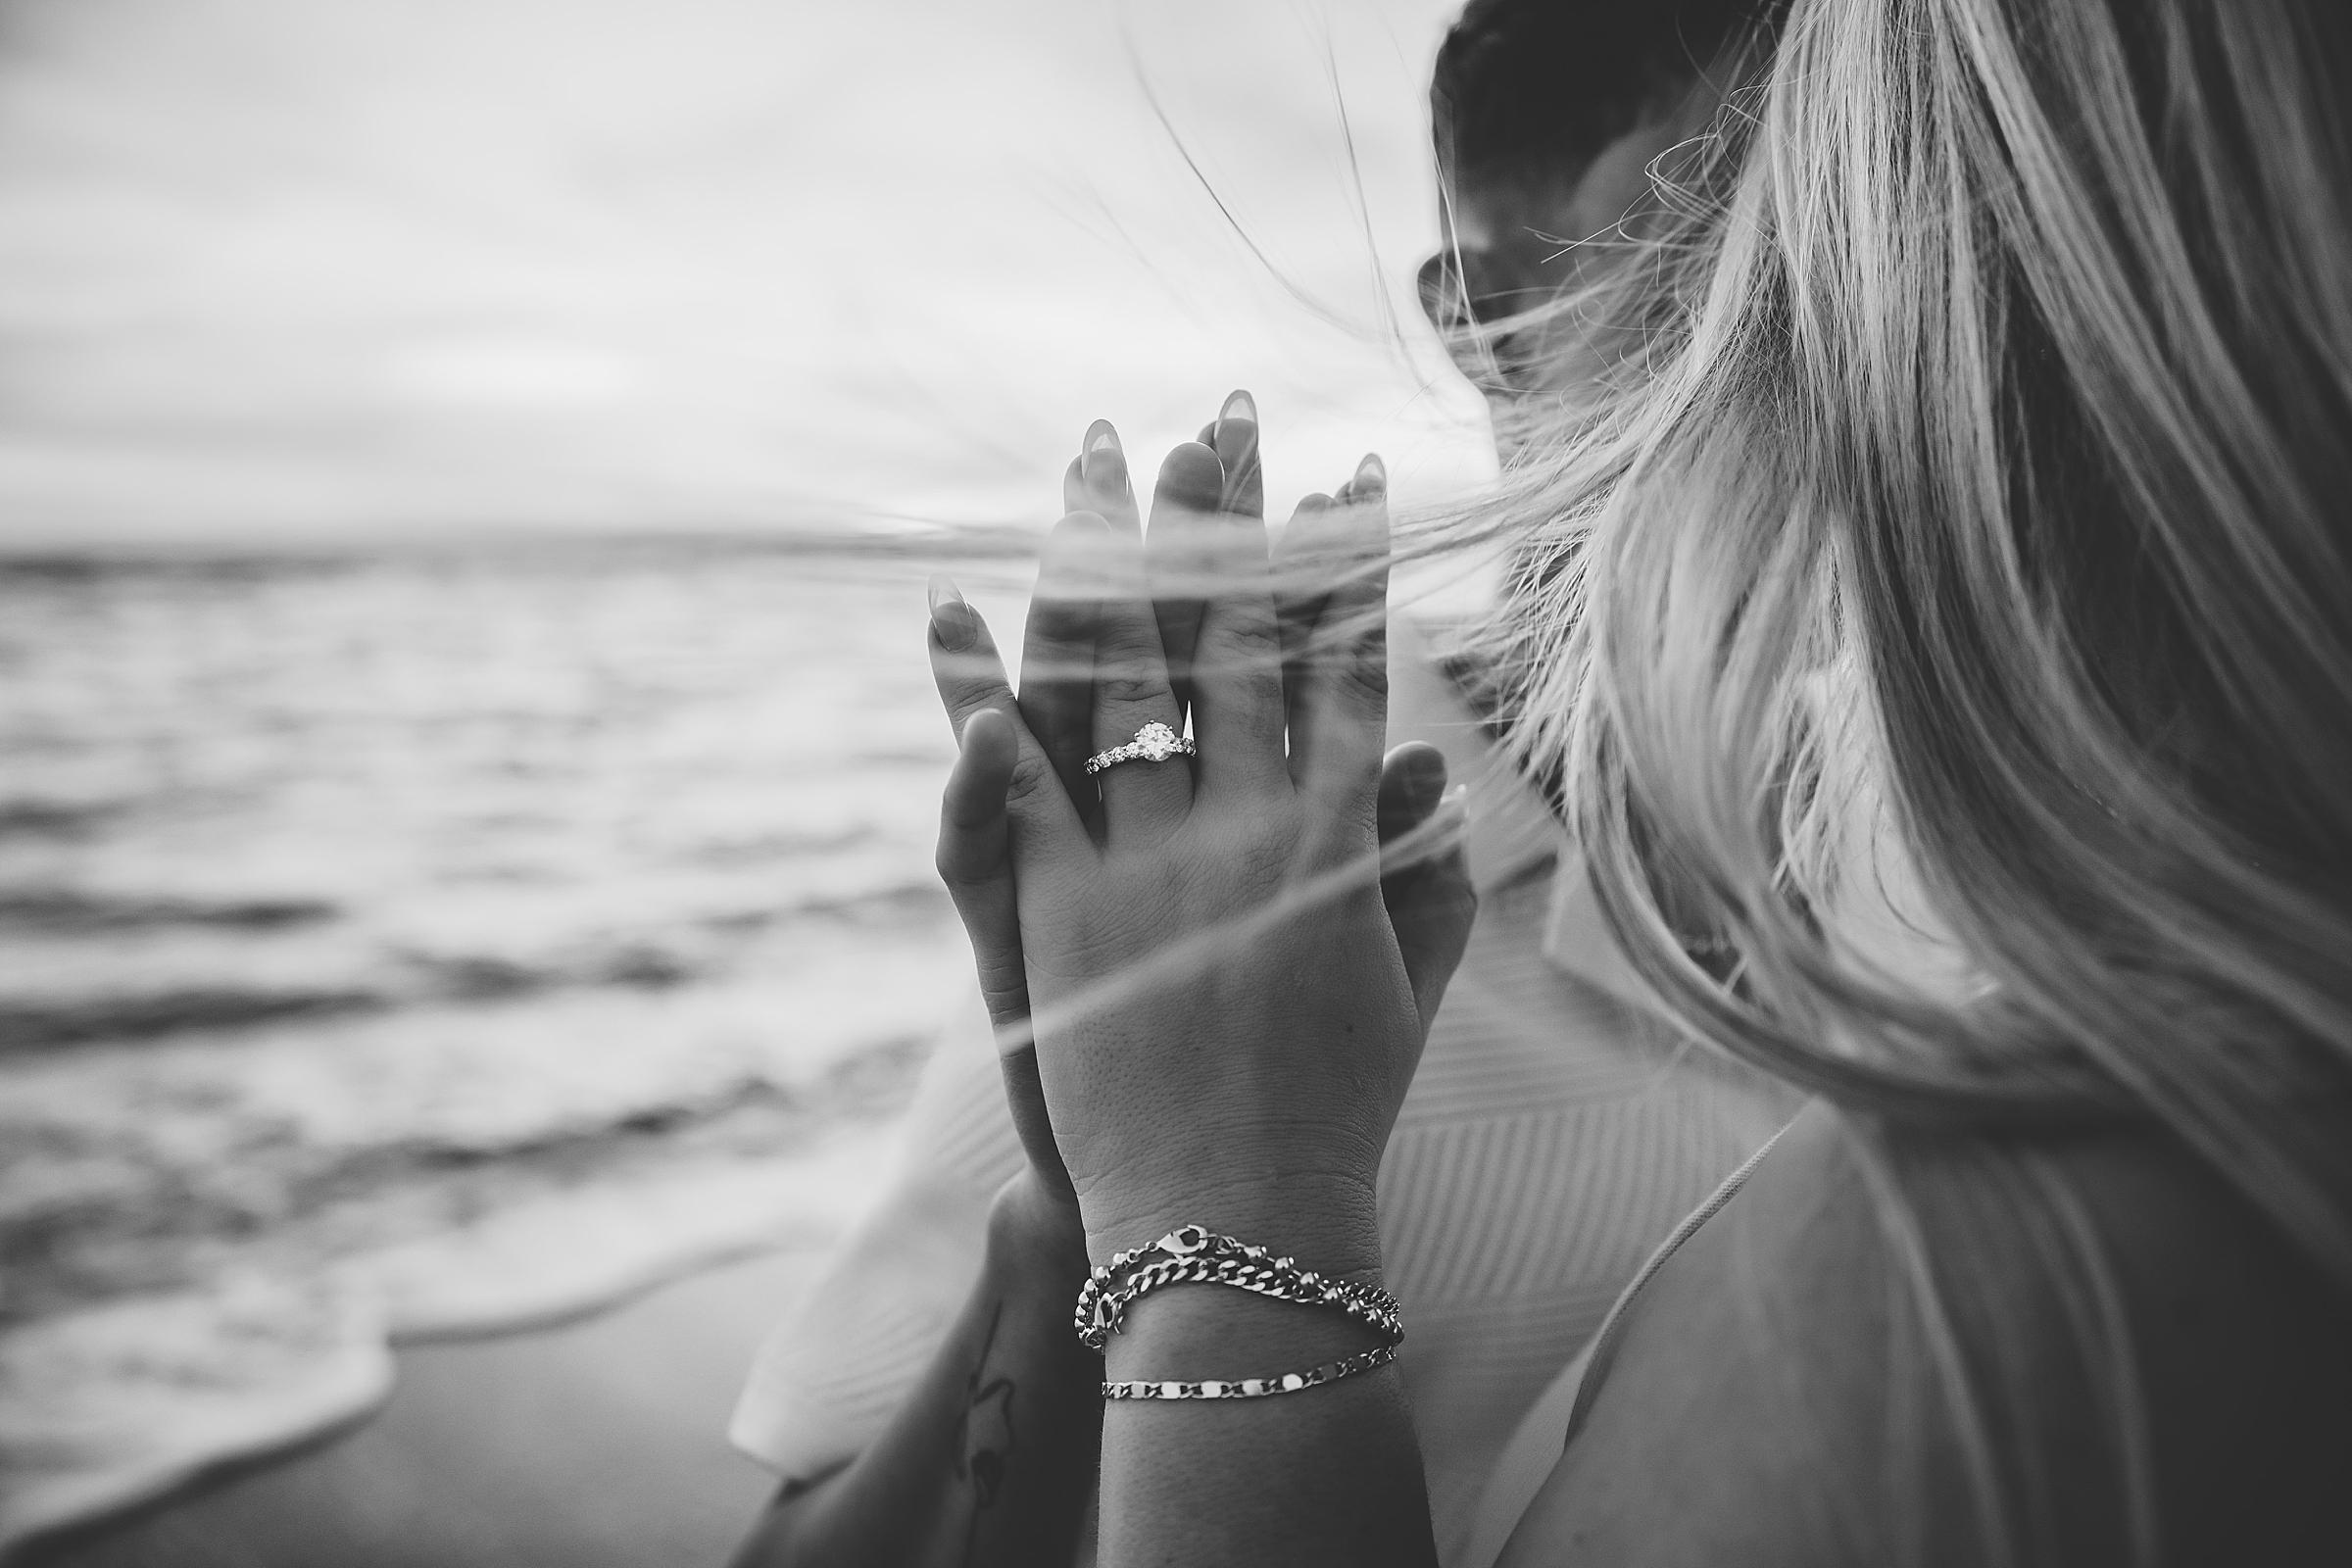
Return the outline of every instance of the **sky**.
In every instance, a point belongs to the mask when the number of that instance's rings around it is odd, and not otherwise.
[[[1334,487],[1368,447],[1388,455],[1400,496],[1443,494],[1486,471],[1485,427],[1411,306],[1410,274],[1437,232],[1423,100],[1428,64],[1454,0],[12,0],[0,14],[0,548],[368,541],[557,532],[889,530],[911,519],[1044,527],[1058,511],[1058,476],[1091,418],[1113,418],[1142,464],[1208,419],[1234,385],[1259,397],[1273,495]]]

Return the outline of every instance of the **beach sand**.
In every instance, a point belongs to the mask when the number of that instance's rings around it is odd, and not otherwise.
[[[676,1281],[595,1316],[499,1336],[402,1348],[395,1391],[379,1413],[343,1435],[203,1483],[179,1495],[34,1547],[18,1562],[49,1568],[584,1568],[721,1564],[747,1532],[773,1479],[727,1444],[723,1431],[756,1347],[814,1265],[808,1253],[767,1253]]]

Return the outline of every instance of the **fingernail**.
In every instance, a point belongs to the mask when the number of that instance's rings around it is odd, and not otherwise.
[[[1220,410],[1219,420],[1248,420],[1253,424],[1257,422],[1258,415],[1251,393],[1245,389],[1238,389],[1231,393]]]
[[[1364,496],[1377,495],[1385,491],[1386,477],[1385,466],[1377,453],[1368,453],[1360,463],[1350,482],[1357,493]]]
[[[976,619],[953,579],[945,574],[936,574],[930,579],[928,591],[930,615],[934,633],[943,648],[952,652],[965,651],[972,646],[976,635]]]
[[[1098,420],[1089,429],[1085,449],[1080,459],[1081,478],[1089,485],[1124,483],[1124,455],[1115,430],[1107,420]]]

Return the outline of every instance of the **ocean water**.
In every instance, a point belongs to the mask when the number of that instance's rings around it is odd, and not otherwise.
[[[388,1340],[514,1322],[588,1302],[724,1251],[829,1235],[873,1182],[891,1116],[968,971],[928,850],[949,744],[921,658],[923,562],[889,551],[664,544],[322,557],[24,562],[0,566],[0,1516],[12,1535],[161,1483],[188,1465],[363,1408],[382,1392]],[[973,555],[953,564],[976,600],[1018,595],[1024,562]]]

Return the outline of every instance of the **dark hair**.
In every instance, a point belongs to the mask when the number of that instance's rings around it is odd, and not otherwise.
[[[1447,175],[1573,180],[1601,148],[1681,96],[1738,30],[1779,5],[1771,0],[1471,0],[1440,47],[1432,83],[1433,120],[1440,162]]]

